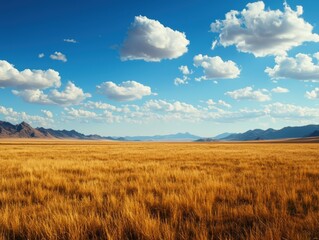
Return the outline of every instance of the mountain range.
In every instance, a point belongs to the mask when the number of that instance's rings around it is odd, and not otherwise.
[[[60,139],[67,139],[90,140],[106,140],[129,141],[193,141],[200,138],[199,136],[196,136],[189,133],[181,133],[165,135],[145,136],[139,136],[115,137],[106,137],[95,134],[96,135],[86,135],[78,132],[74,130],[56,130],[49,128],[49,129],[41,127],[39,128],[35,128],[31,127],[28,123],[24,122],[15,125],[4,121],[0,121],[0,138],[27,138]]]
[[[188,133],[181,133],[164,135],[146,136],[137,136],[115,137],[95,135],[86,135],[73,130],[55,130],[50,128],[48,129],[42,127],[36,128],[31,127],[28,123],[24,122],[15,125],[4,121],[0,121],[0,138],[33,138],[56,139],[70,139],[93,140],[107,140],[130,141],[196,141],[200,142],[223,141],[247,141],[266,140],[289,139],[307,138],[314,137],[319,137],[319,125],[312,125],[293,127],[287,127],[277,130],[270,128],[266,130],[259,129],[251,130],[241,133],[226,133],[220,134],[212,138],[204,138]]]
[[[122,138],[104,137],[97,135],[85,135],[74,130],[57,130],[41,128],[35,128],[31,127],[28,123],[24,122],[15,125],[8,122],[0,121],[0,138],[32,138],[55,139],[71,139],[94,140],[125,140]]]
[[[194,141],[201,138],[201,137],[194,135],[191,134],[187,132],[183,133],[181,133],[164,135],[146,136],[128,136],[124,137],[126,140],[131,141]]]
[[[236,134],[232,134],[226,137],[221,139],[221,140],[228,141],[241,141],[264,140],[270,140],[283,139],[298,138],[315,137],[319,136],[319,125],[306,125],[308,126],[288,127],[287,127],[277,130],[270,128],[266,130],[259,129],[251,130],[248,131],[243,133]]]

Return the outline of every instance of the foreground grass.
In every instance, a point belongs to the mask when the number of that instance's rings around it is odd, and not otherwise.
[[[0,150],[0,239],[257,239],[319,239],[319,152],[317,144],[221,144],[197,143],[112,143],[90,142],[33,142],[29,143],[17,142],[1,142]]]

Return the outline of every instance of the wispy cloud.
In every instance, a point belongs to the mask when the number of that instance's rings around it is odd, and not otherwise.
[[[273,88],[271,91],[275,93],[288,93],[289,91],[289,89],[281,87],[275,87],[277,88]]]
[[[66,55],[60,52],[55,52],[55,53],[50,55],[50,58],[54,60],[58,60],[63,62],[67,62],[67,60]]]
[[[64,42],[72,43],[76,43],[78,42],[74,39],[63,39]]]

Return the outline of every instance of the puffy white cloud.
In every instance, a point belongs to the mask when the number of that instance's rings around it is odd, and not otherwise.
[[[121,108],[118,108],[114,106],[107,103],[99,102],[101,101],[97,102],[89,101],[85,103],[84,102],[83,106],[90,109],[99,109],[113,111],[121,111]]]
[[[189,66],[183,65],[179,67],[179,69],[182,73],[183,75],[187,75],[192,74],[192,70],[191,72],[188,67]]]
[[[73,83],[69,81],[66,86],[64,90],[62,91],[61,92],[55,89],[51,90],[49,94],[49,99],[50,99],[55,103],[61,105],[70,105],[75,104],[73,105],[79,104],[84,100],[87,98],[91,97],[91,94],[87,93],[84,93],[82,89],[78,87]]]
[[[319,99],[319,88],[317,88],[313,89],[313,90],[309,92],[307,90],[306,94],[306,97],[309,99]]]
[[[237,66],[235,62],[228,60],[230,61],[223,61],[219,56],[211,57],[204,55],[200,54],[195,56],[193,60],[196,67],[202,67],[204,70],[204,74],[205,75],[200,78],[201,80],[218,79],[231,79],[238,78],[240,74],[240,70]]]
[[[64,108],[65,112],[63,112],[63,121],[67,120],[85,122],[89,122],[93,120],[93,121],[102,123],[105,122],[110,123],[119,122],[123,120],[123,116],[119,115],[115,115],[111,112],[107,110],[105,110],[102,112],[89,111],[84,109],[68,108]]]
[[[319,66],[317,56],[319,55],[315,54],[313,56],[317,59],[317,63],[314,63],[312,57],[308,55],[299,53],[295,57],[295,58],[283,56],[279,56],[275,58],[276,65],[272,68],[267,67],[265,71],[272,79],[282,79],[284,78],[302,80],[319,80]]]
[[[25,112],[18,112],[13,109],[14,108],[9,108],[2,106],[0,106],[0,115],[3,115],[5,120],[14,123],[18,123],[24,121],[29,123],[34,126],[43,126],[45,127],[51,125],[54,121],[52,118],[48,117],[43,117],[35,115],[30,115]]]
[[[265,9],[265,4],[261,1],[256,2],[247,4],[246,9],[242,10],[241,12],[233,10],[227,13],[224,20],[218,20],[211,24],[211,31],[219,33],[219,43],[225,47],[235,45],[238,51],[254,54],[257,57],[261,57],[269,55],[285,55],[287,51],[306,42],[319,42],[319,35],[313,33],[313,26],[302,18],[303,10],[302,6],[298,6],[294,12],[285,2],[284,7],[284,11]]]
[[[108,111],[104,111],[101,115],[101,118],[107,122],[110,123],[117,123],[123,120],[123,117],[118,115],[114,115],[113,113]]]
[[[97,86],[97,91],[101,94],[105,95],[106,96],[110,99],[118,101],[131,101],[143,98],[144,96],[148,96],[152,94],[151,88],[135,81],[127,81],[122,83],[118,85],[110,81],[102,83],[102,84]]]
[[[144,104],[144,107],[150,110],[162,111],[169,112],[191,113],[199,113],[199,110],[195,107],[193,105],[178,101],[172,102],[172,103],[162,100],[150,100]]]
[[[97,114],[94,112],[81,109],[76,109],[72,108],[70,109],[66,108],[65,110],[67,111],[68,115],[72,116],[70,117],[79,118],[93,118],[97,117]]]
[[[216,103],[213,99],[210,99],[205,102],[210,106],[212,106],[216,105]]]
[[[51,111],[47,110],[41,110],[41,111],[45,116],[49,118],[53,118],[53,113]]]
[[[210,99],[205,103],[210,104],[214,104],[210,106],[212,107],[200,106],[201,105],[195,106],[188,103],[177,101],[156,100],[152,100],[148,101],[143,105],[139,108],[131,111],[124,115],[122,119],[128,121],[138,123],[143,123],[157,120],[162,121],[185,121],[190,122],[207,121],[218,122],[218,123],[243,121],[244,120],[254,119],[266,116],[266,112],[262,109],[258,110],[252,109],[240,109],[236,111],[227,111],[222,109],[214,106],[223,106],[224,102],[221,100],[215,103],[214,101]]]
[[[59,73],[51,69],[45,71],[41,70],[34,70],[26,69],[22,71],[17,70],[13,65],[8,62],[4,60],[0,60],[0,87],[11,87],[21,89],[43,89],[51,87],[60,87],[61,83]]]
[[[315,121],[319,121],[319,112],[317,108],[314,108],[281,103],[273,103],[265,105],[261,105],[258,109],[245,108],[230,110],[231,106],[222,100],[214,102],[211,98],[202,105],[194,105],[189,103],[178,101],[159,100],[147,100],[143,105],[139,106],[126,104],[119,107],[120,111],[115,111],[107,106],[99,108],[93,108],[96,110],[76,109],[74,108],[66,109],[66,119],[74,121],[87,121],[91,120],[110,123],[115,122],[126,122],[142,124],[157,121],[161,121],[197,122],[206,121],[218,123],[235,123],[239,121],[255,121],[261,118],[287,120],[290,122],[307,123]],[[266,92],[264,89],[259,91]],[[87,105],[83,104],[82,107]]]
[[[45,104],[69,105],[75,105],[79,104],[84,100],[92,96],[88,93],[84,93],[82,89],[78,87],[73,83],[72,82],[68,82],[64,90],[59,92],[56,88],[52,90],[47,94],[42,91],[38,89],[32,90],[23,90],[19,91],[15,90],[11,91],[14,92],[12,93],[20,97],[25,101],[30,103]]]
[[[78,42],[74,39],[63,39],[64,42],[72,43],[76,43]]]
[[[25,89],[27,90],[22,90],[20,91],[16,90],[12,90],[12,93],[17,96],[21,97],[24,101],[31,103],[42,104],[53,104],[53,101],[50,99],[48,98],[50,97],[41,90],[37,89]]]
[[[55,52],[55,53],[50,55],[50,58],[54,60],[58,60],[63,62],[67,62],[67,58],[66,57],[63,53],[59,52]]]
[[[189,40],[187,40],[186,35],[183,33],[172,29],[163,25],[158,21],[150,19],[144,16],[136,16],[134,21],[129,29],[127,39],[125,40],[120,52],[122,60],[141,60],[157,62],[161,61],[163,59],[173,59],[177,58],[181,56],[188,51]]]
[[[277,88],[273,88],[271,91],[275,93],[287,93],[290,91],[286,88],[280,87],[275,87]]]
[[[303,106],[299,106],[291,104],[286,104],[277,102],[277,103],[270,104],[265,106],[265,110],[264,111],[269,115],[274,118],[284,119],[293,120],[297,120],[304,119],[306,120],[319,119],[319,112],[317,108],[312,108]]]
[[[187,82],[191,79],[189,77],[185,76],[182,77],[184,78],[176,78],[174,79],[174,83],[176,86],[180,85],[184,85],[189,83]]]
[[[38,58],[44,58],[45,56],[45,54],[44,53],[40,53],[39,55],[38,53]]]
[[[210,99],[206,101],[206,102],[210,109],[215,109],[215,106],[225,107],[227,108],[231,108],[231,105],[222,100],[218,100],[216,103],[213,99]]]
[[[68,82],[66,86],[64,91],[61,92],[56,89],[51,89],[47,95],[43,89],[52,88],[59,88],[61,85],[61,79],[58,72],[51,69],[45,71],[41,70],[34,70],[26,69],[22,71],[17,70],[13,65],[4,60],[0,60],[0,87],[11,87],[15,89],[11,91],[13,94],[20,97],[25,101],[30,103],[45,104],[52,104],[67,105],[78,104],[92,95],[84,93],[82,89],[76,86],[72,82]]]
[[[229,108],[231,108],[231,105],[222,100],[218,100],[218,105]]]
[[[184,85],[189,83],[187,82],[191,79],[187,76],[193,73],[193,71],[191,70],[189,70],[188,66],[184,65],[182,65],[178,68],[183,75],[183,77],[182,78],[178,77],[174,79],[174,83],[176,86],[180,85]]]
[[[253,88],[251,87],[247,87],[240,89],[226,92],[225,95],[227,95],[236,100],[255,100],[261,102],[272,100],[269,94],[266,94],[266,91],[258,89],[259,90],[253,90]]]

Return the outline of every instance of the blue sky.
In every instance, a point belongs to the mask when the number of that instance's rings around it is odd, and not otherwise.
[[[51,127],[57,129],[75,129],[81,132],[115,136],[164,134],[187,131],[202,136],[212,136],[224,132],[239,132],[254,128],[278,128],[290,125],[301,125],[319,122],[319,54],[318,3],[310,0],[270,1],[231,1],[220,3],[213,1],[161,1],[160,5],[151,1],[56,1],[12,1],[3,2],[0,11],[0,119],[15,123],[26,121],[35,126]]]

